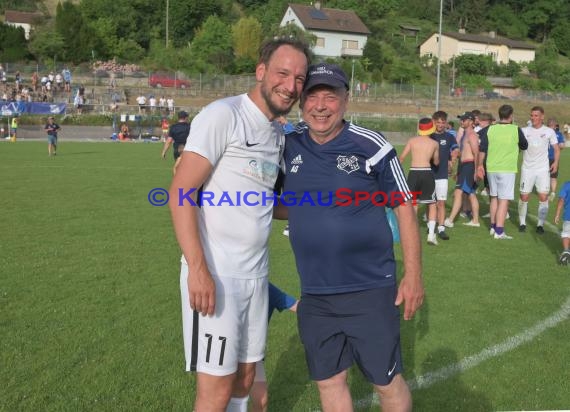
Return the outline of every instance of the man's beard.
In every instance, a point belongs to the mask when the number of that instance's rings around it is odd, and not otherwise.
[[[272,95],[272,90],[268,90],[266,86],[262,84],[260,89],[262,98],[263,98],[270,112],[276,117],[282,116],[288,114],[293,106],[297,99],[296,99],[290,104],[288,108],[285,109],[280,107],[273,103],[271,99]]]

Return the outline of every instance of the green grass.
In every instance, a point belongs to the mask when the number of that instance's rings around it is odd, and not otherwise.
[[[152,187],[169,187],[172,162],[160,160],[160,144],[127,144],[62,143],[57,158],[48,158],[46,144],[33,142],[0,143],[0,387],[0,411],[189,411],[193,402],[194,378],[184,368],[178,283],[180,253],[174,237],[167,208],[150,206],[146,196]],[[513,217],[505,229],[516,238],[512,242],[490,240],[486,229],[463,228],[460,224],[449,231],[452,239],[436,247],[424,247],[424,276],[427,296],[425,305],[412,322],[402,322],[405,377],[409,381],[454,364],[528,330],[559,310],[570,294],[570,271],[555,264],[560,245],[558,235],[550,231],[541,237],[532,232],[518,235]],[[570,321],[566,319],[523,344],[413,392],[416,411],[468,411],[570,409],[569,342]],[[313,411],[319,408],[317,389],[309,380],[293,315],[282,313],[272,317],[266,363],[270,393],[270,411]],[[298,294],[299,288],[294,261],[287,239],[280,234],[285,222],[276,222],[271,239],[271,280],[289,293]],[[370,396],[372,391],[356,369],[350,373],[350,384],[359,411],[378,410]],[[561,182],[570,178],[569,151],[563,151]],[[536,199],[532,200],[528,212],[536,215]],[[511,215],[515,216],[516,206],[511,204]]]

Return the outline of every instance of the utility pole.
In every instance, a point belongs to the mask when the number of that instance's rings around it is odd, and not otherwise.
[[[440,90],[441,60],[442,40],[442,20],[443,0],[440,0],[439,21],[438,49],[437,66],[436,94],[436,105],[435,110],[437,111],[439,110]]]
[[[166,39],[165,44],[166,48],[168,48],[169,36],[169,0],[166,0]]]

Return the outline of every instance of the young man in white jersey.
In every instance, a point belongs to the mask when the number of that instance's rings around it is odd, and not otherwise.
[[[539,198],[538,215],[538,220],[536,233],[540,234],[544,233],[544,223],[547,217],[549,204],[548,199],[550,188],[550,173],[556,172],[558,169],[559,158],[560,152],[556,135],[554,130],[544,125],[544,109],[540,106],[536,106],[531,109],[530,118],[531,125],[524,128],[523,132],[528,142],[528,148],[523,155],[523,161],[521,170],[520,189],[520,198],[518,207],[519,217],[519,232],[526,232],[526,217],[528,209],[528,202],[530,194],[535,186]],[[552,145],[554,152],[554,160],[551,166],[549,166],[548,154],[548,145]]]
[[[195,412],[218,411],[247,412],[248,394],[254,379],[256,363],[264,358],[268,310],[268,242],[271,226],[273,207],[272,196],[284,147],[284,134],[276,118],[288,113],[301,94],[306,75],[310,52],[307,46],[297,40],[279,39],[262,45],[256,71],[257,84],[249,93],[216,101],[204,108],[194,119],[182,158],[170,190],[170,205],[176,236],[183,253],[180,281],[182,300],[183,329],[187,371],[197,370],[197,390],[194,408]]]

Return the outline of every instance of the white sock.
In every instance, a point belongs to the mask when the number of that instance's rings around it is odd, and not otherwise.
[[[543,202],[539,202],[538,209],[538,226],[543,226],[545,221],[546,220],[549,208],[549,203],[550,202],[547,201]]]
[[[528,202],[525,202],[521,200],[520,199],[518,203],[518,207],[519,219],[520,225],[526,225],[526,218],[528,206]]]
[[[239,398],[233,397],[231,398],[228,405],[226,409],[226,412],[247,412],[249,396],[247,396],[243,398]]]
[[[441,233],[441,232],[445,231],[445,226],[443,225],[439,225],[438,228],[438,232]]]
[[[435,232],[436,221],[432,220],[431,219],[428,223],[428,233],[431,235],[433,235]]]

